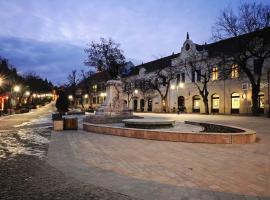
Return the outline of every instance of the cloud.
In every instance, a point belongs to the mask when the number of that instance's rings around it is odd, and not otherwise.
[[[10,37],[0,37],[0,45],[1,43],[0,52],[1,56],[8,59],[12,65],[14,65],[19,71],[23,73],[30,72],[35,72],[45,78],[46,77],[53,82],[59,84],[65,82],[67,77],[71,70],[76,69],[79,71],[82,69],[87,70],[87,67],[82,64],[85,58],[84,47],[64,43],[50,42],[43,42],[27,39],[18,38]]]
[[[172,0],[168,1],[160,0],[90,0],[24,0],[0,1],[0,2],[0,22],[1,26],[0,33],[0,56],[6,56],[23,71],[28,70],[33,70],[38,72],[52,80],[63,81],[70,70],[76,67],[84,68],[82,64],[85,55],[83,50],[89,42],[96,41],[101,37],[110,37],[120,44],[125,53],[125,57],[146,62],[155,59],[155,57],[165,56],[173,53],[178,53],[186,37],[186,32],[190,32],[190,39],[197,43],[201,44],[208,42],[211,35],[211,28],[220,10],[230,3],[235,9],[242,1],[228,0],[221,1],[213,0],[204,1],[200,0],[192,0],[186,1]],[[266,4],[268,0],[257,0]]]

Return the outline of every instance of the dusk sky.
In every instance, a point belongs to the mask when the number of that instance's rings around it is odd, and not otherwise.
[[[88,67],[84,66],[83,62],[86,58],[84,51],[88,42],[94,41],[98,41],[100,37],[110,37],[120,44],[126,58],[133,61],[137,64],[141,62],[146,62],[164,56],[169,55],[173,52],[178,53],[185,39],[187,30],[190,35],[190,39],[197,43],[211,42],[211,28],[221,9],[230,4],[234,9],[243,1],[231,0],[187,0],[189,1],[171,0],[166,1],[160,0],[101,0],[29,0],[0,0],[0,56],[7,59],[22,73],[29,71],[34,72],[42,76],[47,78],[57,85],[65,82],[68,75],[72,69],[81,69],[88,70]],[[266,3],[270,1],[264,0],[260,2]]]

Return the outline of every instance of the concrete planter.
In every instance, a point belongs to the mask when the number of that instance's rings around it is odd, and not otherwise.
[[[53,130],[56,131],[62,131],[64,128],[64,124],[63,120],[57,120],[53,121]]]

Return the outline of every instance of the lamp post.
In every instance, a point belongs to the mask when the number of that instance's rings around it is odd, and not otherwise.
[[[267,78],[268,92],[268,117],[270,117],[270,68],[268,68],[267,74]]]

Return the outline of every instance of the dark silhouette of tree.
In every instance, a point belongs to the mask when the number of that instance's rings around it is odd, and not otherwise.
[[[24,85],[26,85],[31,93],[48,93],[52,92],[53,88],[53,84],[46,79],[42,79],[41,77],[34,73],[28,73],[23,76],[24,81]]]
[[[125,63],[125,58],[123,54],[123,51],[119,48],[120,44],[115,42],[110,37],[107,41],[105,38],[100,38],[100,42],[98,43],[92,41],[89,45],[89,47],[85,49],[85,53],[86,52],[88,57],[86,61],[84,62],[86,66],[95,67],[98,72],[101,71],[105,71],[107,70],[113,79],[116,79],[117,77],[120,73],[121,67],[123,67]]]
[[[93,72],[92,71],[86,72],[83,70],[81,70],[80,77],[80,84],[79,82],[81,89],[82,87],[83,93],[89,94],[90,92],[90,85],[89,76],[90,78],[93,74]]]
[[[68,113],[68,109],[69,103],[68,98],[65,92],[63,91],[59,91],[59,96],[56,102],[56,107],[58,111],[61,116],[65,114],[67,111]]]
[[[259,108],[258,95],[260,91],[260,87],[262,72],[265,65],[265,60],[270,57],[270,52],[269,48],[270,40],[270,6],[255,2],[253,3],[244,3],[240,5],[236,13],[229,7],[221,11],[214,26],[212,35],[215,40],[224,39],[231,37],[236,37],[233,39],[227,39],[228,44],[226,48],[213,50],[212,51],[215,56],[226,57],[225,61],[228,62],[237,64],[240,69],[248,78],[252,86],[252,113],[256,116],[259,112]],[[253,67],[249,66],[249,61],[253,61]]]
[[[75,95],[76,91],[78,87],[77,88],[79,81],[79,77],[77,73],[77,70],[73,70],[68,76],[67,78],[68,80],[68,90],[72,93],[70,94]]]

